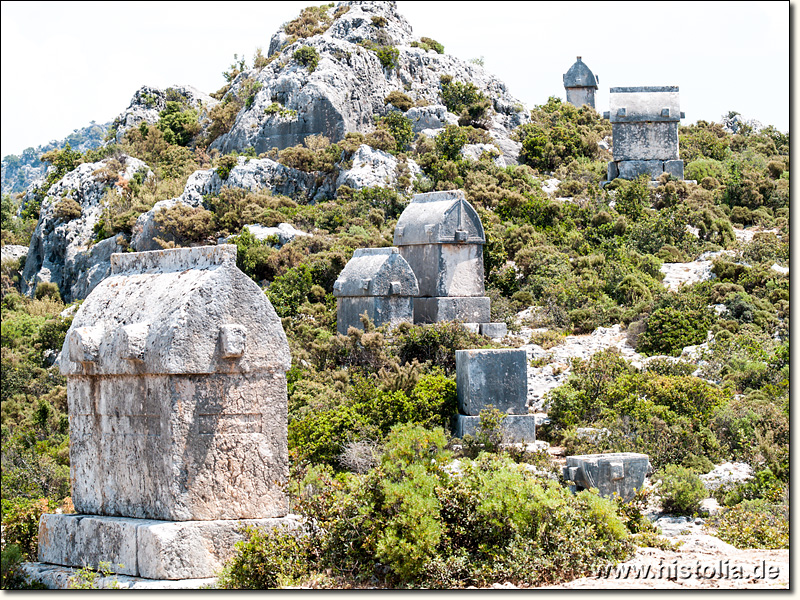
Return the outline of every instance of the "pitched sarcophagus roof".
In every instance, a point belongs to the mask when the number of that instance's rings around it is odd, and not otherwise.
[[[399,219],[395,230],[393,243],[397,246],[432,244],[451,244],[455,243],[478,244],[485,244],[484,230],[478,215],[461,190],[435,192],[415,195],[411,202],[405,209]]]
[[[279,318],[259,286],[236,267],[236,245],[220,245],[111,255],[112,274],[100,283],[79,308],[68,333],[59,359],[62,375],[80,375],[246,373],[250,372],[288,370],[291,362],[288,344]]]
[[[340,274],[334,285],[334,296],[339,297],[380,296],[416,296],[419,292],[418,283],[413,271],[408,263],[399,253],[397,248],[379,248],[357,249],[351,259]]]

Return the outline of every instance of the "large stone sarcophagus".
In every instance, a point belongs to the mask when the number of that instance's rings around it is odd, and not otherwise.
[[[72,497],[78,515],[44,515],[40,527],[40,561],[70,566],[96,565],[101,561],[125,564],[120,573],[158,579],[211,577],[229,555],[245,524],[272,526],[288,513],[288,502],[282,488],[288,477],[286,372],[291,362],[288,344],[279,318],[261,289],[236,267],[236,246],[224,245],[112,255],[110,276],[101,282],[80,306],[66,337],[58,363],[68,387]]]

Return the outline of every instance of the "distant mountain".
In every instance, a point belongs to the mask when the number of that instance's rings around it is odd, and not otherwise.
[[[23,192],[36,180],[44,177],[48,166],[40,161],[40,157],[45,153],[54,149],[60,149],[69,144],[72,149],[82,152],[100,147],[111,123],[99,124],[93,121],[88,126],[75,130],[63,140],[55,141],[34,148],[30,147],[26,149],[19,155],[10,154],[2,158],[1,169],[1,189],[3,194],[9,193],[11,194]]]

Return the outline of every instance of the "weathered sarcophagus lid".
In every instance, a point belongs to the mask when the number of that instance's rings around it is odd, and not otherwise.
[[[394,247],[378,248],[357,249],[335,282],[333,292],[336,297],[382,296],[416,296],[419,292],[416,276],[408,263],[399,253],[398,249]]]
[[[415,195],[400,217],[396,226],[393,243],[397,246],[432,244],[485,244],[485,233],[478,214],[466,199],[463,190],[454,190]]]
[[[99,284],[77,311],[59,358],[62,375],[169,374],[242,373],[290,369],[290,357],[288,345],[279,317],[260,288],[236,267],[236,246],[223,245],[111,255],[112,274]]]

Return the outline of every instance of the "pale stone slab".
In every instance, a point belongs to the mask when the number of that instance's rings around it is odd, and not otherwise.
[[[456,321],[468,323],[482,323],[490,321],[490,312],[491,300],[487,297],[444,297],[422,298],[414,298],[414,323],[434,323],[444,321]]]
[[[155,580],[121,574],[111,574],[107,576],[99,575],[94,583],[97,589],[172,590],[214,588],[217,581],[217,577],[196,579],[172,580]],[[70,581],[79,576],[79,569],[74,567],[67,567],[37,562],[26,562],[21,565],[22,572],[31,580],[40,582],[48,589],[69,589]]]
[[[292,515],[281,518],[177,522],[74,514],[47,514],[42,516],[39,529],[39,562],[72,567],[96,567],[102,562],[109,562],[116,573],[152,579],[190,579],[214,577],[233,553],[235,543],[243,539],[243,529],[248,526],[271,528],[282,526],[294,529],[300,526],[299,517]]]
[[[527,414],[526,402],[527,396],[527,359],[525,350],[456,350],[456,377],[459,413],[476,417],[490,404],[502,412],[521,415]]]
[[[486,337],[495,338],[501,338],[507,335],[508,331],[507,323],[494,322],[481,324],[480,333]]]
[[[596,488],[602,496],[609,497],[617,495],[626,500],[630,500],[634,497],[636,490],[640,490],[644,484],[644,480],[650,468],[649,458],[647,454],[629,453],[612,453],[572,456],[566,457],[566,465],[563,469],[564,479],[571,483],[573,488],[578,491],[585,489]]]

